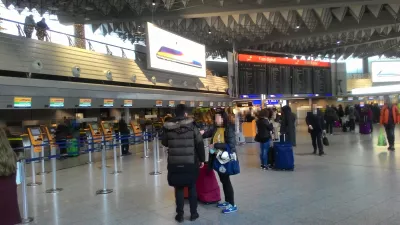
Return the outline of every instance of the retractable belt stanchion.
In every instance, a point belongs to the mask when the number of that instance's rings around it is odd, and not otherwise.
[[[56,146],[52,146],[51,144],[51,159],[52,175],[52,188],[47,190],[46,189],[46,193],[57,193],[63,190],[62,188],[57,188],[56,168],[56,159],[57,155]]]
[[[149,137],[148,135],[147,128],[143,133],[143,140],[144,140],[143,144],[144,148],[144,153],[142,154],[144,154],[142,158],[149,158],[148,153],[149,148],[148,150],[149,145],[148,147],[149,142],[148,141]]]
[[[119,142],[118,140],[119,146],[119,152],[120,156],[118,157],[123,157],[122,152],[122,141],[121,132],[119,132]]]
[[[32,181],[26,185],[29,186],[36,186],[41,185],[41,182],[37,182],[36,179],[36,170],[34,161],[31,161],[31,167]],[[31,157],[35,156],[34,155],[34,147],[32,144],[31,149]]]
[[[113,139],[113,146],[114,162],[114,170],[111,174],[117,175],[118,174],[123,172],[118,170],[117,154],[117,150],[116,141],[114,137]],[[119,136],[119,137],[121,141],[121,136]]]
[[[92,151],[94,151],[94,138],[92,137],[89,145],[91,149],[88,151],[88,160],[87,164],[93,164],[92,157]]]
[[[29,217],[28,209],[27,196],[27,191],[26,187],[27,187],[26,179],[25,160],[26,159],[22,159],[20,165],[20,171],[22,190],[22,213],[21,224],[27,224],[33,221],[33,217]]]
[[[108,194],[113,192],[113,190],[111,189],[107,189],[107,175],[106,158],[106,144],[105,139],[103,136],[102,143],[102,170],[103,184],[103,188],[97,191],[96,193],[97,195],[102,194]]]
[[[44,175],[50,172],[45,171],[45,163],[44,150],[44,146],[42,146],[42,149],[40,154],[41,160],[41,172],[38,172],[37,175]]]
[[[153,145],[154,167],[154,172],[151,172],[150,175],[160,175],[161,173],[161,171],[159,171],[159,158],[158,160],[159,154],[159,139],[158,134],[157,132],[153,141]]]

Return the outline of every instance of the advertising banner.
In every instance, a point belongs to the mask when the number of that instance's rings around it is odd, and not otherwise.
[[[400,82],[400,70],[398,69],[400,66],[400,61],[375,61],[371,63],[371,70],[372,82]]]
[[[205,46],[167,31],[159,28],[151,23],[147,23],[147,37],[146,39],[148,48],[147,61],[149,69],[153,69],[177,73],[200,77],[206,77],[205,52]]]

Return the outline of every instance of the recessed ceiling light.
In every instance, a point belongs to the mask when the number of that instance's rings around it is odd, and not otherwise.
[[[338,42],[337,40],[337,44],[340,44],[341,43],[340,39]]]
[[[152,5],[155,6],[156,4],[154,0],[153,0]]]
[[[209,28],[208,33],[211,34],[211,30]]]
[[[297,24],[296,29],[299,29],[301,27],[298,25]]]

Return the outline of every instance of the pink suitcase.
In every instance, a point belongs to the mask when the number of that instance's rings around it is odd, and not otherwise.
[[[199,176],[197,181],[196,184],[198,199],[201,202],[207,204],[211,204],[219,202],[221,200],[220,189],[214,170],[210,170],[206,164],[204,167],[200,169]]]

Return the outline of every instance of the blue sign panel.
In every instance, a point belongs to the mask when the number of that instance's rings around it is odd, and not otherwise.
[[[277,99],[268,99],[267,101],[267,105],[275,105],[279,104],[279,100]]]

